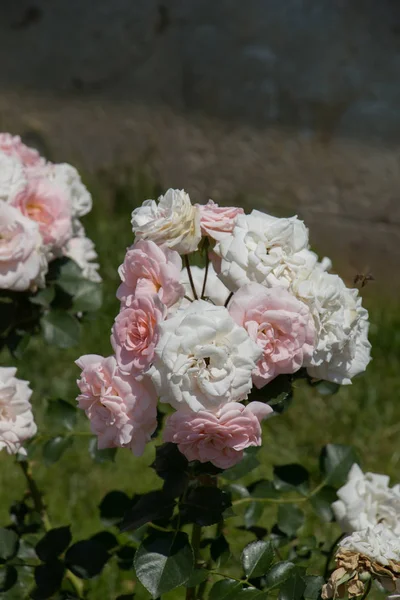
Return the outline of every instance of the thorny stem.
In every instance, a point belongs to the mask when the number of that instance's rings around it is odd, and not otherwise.
[[[190,266],[188,255],[184,255],[184,260],[185,266],[187,271],[190,284],[195,301],[196,299],[197,301],[198,297],[195,287],[191,271]]]
[[[46,507],[43,500],[43,496],[32,476],[31,467],[30,463],[25,460],[21,461],[17,461],[23,473],[27,483],[30,494],[32,498],[35,510],[39,513],[45,530],[47,532],[51,530],[51,525],[50,520],[47,514]],[[79,598],[83,598],[83,584],[81,580],[70,571],[66,570],[66,576],[73,586]]]

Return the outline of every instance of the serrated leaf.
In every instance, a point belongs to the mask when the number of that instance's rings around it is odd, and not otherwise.
[[[58,591],[61,586],[65,570],[64,565],[59,561],[55,560],[49,563],[37,566],[34,573],[35,577],[36,588],[31,592],[30,597],[33,600],[45,600],[51,598]]]
[[[275,498],[279,497],[280,493],[276,488],[273,482],[268,480],[259,480],[252,484],[249,488],[250,494],[255,498]]]
[[[224,579],[217,582],[212,586],[207,600],[236,600],[238,594],[242,589],[242,584],[234,580],[228,579]]]
[[[306,585],[303,595],[306,600],[319,600],[322,588],[326,580],[321,576],[308,575],[303,577],[304,581],[305,581]]]
[[[16,532],[11,529],[4,528],[0,528],[0,560],[6,561],[12,558],[17,554],[19,546],[19,538]]]
[[[9,591],[17,582],[18,578],[18,573],[15,567],[6,565],[0,565],[0,593]]]
[[[65,437],[61,436],[57,436],[47,441],[43,448],[43,456],[45,464],[51,464],[57,462],[61,458],[64,453],[73,443],[73,439],[69,436]]]
[[[278,526],[280,530],[290,537],[295,535],[298,529],[303,525],[304,521],[304,513],[296,505],[287,503],[279,505],[278,512]]]
[[[345,445],[335,444],[327,444],[322,450],[320,456],[320,466],[326,483],[338,487],[342,486],[346,479],[349,471],[353,464],[359,462],[357,455],[353,447]]]
[[[205,569],[198,568],[200,569],[194,569],[191,575],[184,585],[188,588],[195,587],[206,580],[209,576],[209,572]]]
[[[114,462],[117,451],[117,448],[98,449],[98,442],[97,437],[94,437],[89,440],[88,448],[89,454],[94,461],[99,464],[103,464],[107,462]]]
[[[65,557],[65,562],[68,568],[76,575],[81,578],[86,579],[92,578],[100,573],[107,562],[109,558],[109,554],[101,543],[99,543],[94,540],[86,540],[80,541],[72,545],[68,550]]]
[[[38,557],[44,562],[46,562],[57,557],[65,551],[71,542],[72,538],[69,525],[65,527],[56,528],[47,532],[37,544],[35,550]]]
[[[181,532],[162,533],[152,534],[142,542],[135,556],[135,568],[137,576],[142,584],[149,592],[154,599],[186,583],[191,575],[193,570],[194,562],[194,555],[186,534]]]
[[[302,465],[294,463],[274,467],[274,484],[276,489],[282,491],[290,491],[295,490],[302,494],[307,495],[309,488],[309,473]]]
[[[77,408],[65,400],[57,399],[48,402],[46,413],[46,420],[50,427],[58,430],[65,429],[69,431],[72,431],[76,423],[77,417]]]
[[[313,495],[310,500],[311,504],[315,511],[318,515],[323,521],[328,522],[332,521],[334,517],[332,509],[332,504],[337,498],[336,492],[334,488],[329,486],[324,486],[318,493]]]
[[[132,529],[136,529],[149,522],[160,519],[167,519],[171,517],[176,503],[171,497],[167,495],[161,490],[147,493],[138,498],[134,505],[127,512],[120,527],[123,532]]]
[[[87,280],[83,280],[73,295],[73,308],[74,312],[82,312],[95,311],[101,308],[102,302],[102,288],[100,284]]]
[[[294,569],[291,574],[289,578],[285,580],[282,586],[280,587],[278,599],[281,600],[300,600],[306,587],[306,584],[302,577],[297,569]]]
[[[221,534],[211,542],[210,549],[210,555],[212,559],[218,567],[226,563],[229,559],[231,555],[230,551],[230,547],[228,542],[223,534]]]
[[[99,505],[100,517],[104,524],[109,525],[115,525],[122,521],[126,513],[132,507],[132,501],[126,493],[116,490],[114,490],[106,494]]]
[[[75,317],[68,313],[60,310],[52,310],[42,317],[41,324],[45,340],[50,344],[60,348],[66,349],[78,344],[80,337],[81,326]]]
[[[292,572],[296,567],[294,563],[287,561],[282,561],[273,565],[269,570],[266,575],[266,590],[271,590],[279,587],[290,577]]]
[[[29,300],[31,303],[39,305],[48,308],[54,299],[55,295],[55,290],[53,286],[47,285],[45,288],[41,289],[34,295],[30,296]]]
[[[261,541],[258,541],[248,544],[244,549],[241,557],[243,568],[247,578],[253,578],[260,577],[266,574],[273,561],[275,552],[271,542]]]
[[[218,488],[210,486],[199,486],[190,490],[183,501],[180,506],[180,512],[182,521],[186,523],[196,523],[201,526],[207,526],[221,521],[226,515],[226,511],[230,508],[231,504],[230,494]]]
[[[70,295],[73,296],[75,295],[83,281],[86,281],[83,277],[82,271],[78,265],[72,260],[68,260],[59,266],[58,276],[56,281],[57,285]]]
[[[234,466],[228,469],[221,474],[221,477],[229,481],[233,481],[242,477],[246,475],[260,465],[259,461],[256,455],[258,448],[249,448],[244,451],[242,460]]]
[[[249,529],[257,524],[263,513],[265,507],[264,507],[263,503],[259,502],[251,502],[247,507],[244,514],[244,523],[246,528]]]

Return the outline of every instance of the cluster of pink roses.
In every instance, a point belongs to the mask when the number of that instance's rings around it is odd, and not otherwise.
[[[83,356],[76,362],[81,369],[79,406],[84,409],[99,440],[99,447],[130,447],[136,455],[141,453],[157,427],[157,402],[167,403],[176,411],[166,419],[163,440],[175,443],[188,460],[210,461],[219,468],[228,468],[241,460],[245,447],[261,445],[261,420],[272,414],[271,406],[257,401],[245,404],[253,385],[260,389],[280,374],[291,374],[305,367],[313,377],[346,383],[369,362],[368,315],[361,305],[357,290],[348,290],[340,278],[327,272],[331,262],[325,258],[321,263],[308,246],[308,229],[296,217],[279,219],[254,210],[249,216],[239,207],[220,207],[211,200],[205,205],[193,205],[185,191],[170,189],[158,201],[148,200],[132,212],[132,224],[135,240],[118,271],[122,282],[116,293],[121,305],[112,330],[111,342],[115,355],[107,358],[94,355]],[[204,268],[190,266],[190,255],[196,251],[207,262]]]
[[[0,288],[15,291],[34,290],[39,286],[43,286],[49,262],[57,257],[64,256],[71,257],[81,268],[85,278],[99,282],[98,265],[91,261],[97,258],[93,243],[86,235],[79,218],[91,211],[92,203],[91,195],[83,184],[76,169],[68,164],[55,164],[45,161],[37,151],[24,145],[19,137],[2,132],[0,141]]]

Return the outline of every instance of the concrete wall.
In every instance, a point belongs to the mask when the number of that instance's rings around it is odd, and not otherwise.
[[[0,3],[0,127],[26,135],[49,149],[54,158],[70,160],[90,169],[121,163],[138,164],[144,156],[163,185],[185,186],[196,199],[211,196],[216,200],[250,196],[259,206],[283,214],[295,212],[307,219],[317,249],[338,257],[347,268],[348,275],[368,267],[391,289],[400,258],[399,144],[400,140],[400,4],[395,0],[136,0],[21,0]]]

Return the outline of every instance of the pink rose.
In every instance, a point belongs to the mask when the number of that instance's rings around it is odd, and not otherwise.
[[[129,308],[123,308],[116,318],[112,329],[111,342],[115,352],[118,363],[122,371],[128,373],[142,372],[148,368],[153,360],[154,350],[159,338],[158,323],[164,320],[167,309],[156,294],[151,297],[139,296],[132,301]]]
[[[98,436],[98,449],[121,447],[127,447],[137,456],[143,454],[145,445],[150,439],[157,426],[157,398],[154,389],[149,379],[145,378],[139,382],[131,377],[127,377],[119,370],[115,357],[111,356],[106,358],[96,355],[86,355],[79,358],[76,363],[82,370],[81,376],[77,383],[81,393],[77,398],[79,408],[84,410],[91,423],[91,431]]]
[[[273,413],[272,409],[269,405],[258,402],[252,402],[245,406],[237,402],[226,403],[217,413],[208,411],[190,412],[186,410],[179,410],[172,414],[166,421],[163,437],[164,441],[176,443],[181,453],[190,461],[210,462],[219,468],[226,469],[238,463],[243,458],[243,450],[248,447],[261,445],[261,430],[260,421]]]
[[[42,238],[36,223],[21,214],[19,210],[0,200],[0,289],[7,289],[16,291],[33,290],[44,283],[44,277],[47,270],[47,264],[42,249]]]
[[[263,355],[258,361],[256,369],[253,373],[253,381],[257,388],[261,388],[279,374],[290,374],[297,371],[310,360],[314,350],[315,338],[315,327],[309,308],[283,288],[267,288],[257,283],[251,283],[243,286],[234,294],[229,304],[228,310],[235,321],[246,329],[249,335],[263,350]]]
[[[45,165],[45,160],[42,158],[37,150],[29,147],[24,144],[19,136],[13,136],[8,133],[0,133],[0,151],[1,151],[8,155],[19,159],[25,167],[36,167]]]
[[[244,214],[244,209],[237,207],[220,207],[210,199],[206,205],[196,205],[200,211],[200,224],[202,233],[204,236],[208,236],[215,240],[219,241],[228,234],[232,233],[236,223],[237,216],[240,214]]]
[[[136,296],[157,294],[165,305],[170,307],[183,297],[185,291],[183,286],[179,282],[182,265],[182,260],[177,252],[166,247],[159,247],[153,241],[140,240],[127,251],[123,264],[119,268],[119,272],[122,282],[117,291],[117,298],[129,307]]]
[[[37,177],[31,179],[25,187],[15,195],[11,202],[11,204],[19,209],[24,215],[37,222],[45,244],[53,247],[60,248],[65,244],[72,235],[72,225],[69,199],[63,190],[46,179]]]

